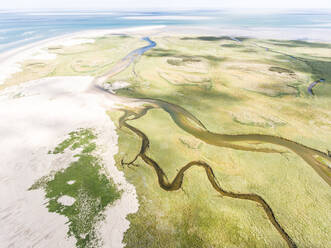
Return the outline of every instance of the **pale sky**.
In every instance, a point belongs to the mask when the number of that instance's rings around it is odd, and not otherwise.
[[[137,9],[152,9],[156,10],[175,9],[210,9],[233,8],[278,8],[282,9],[291,8],[312,8],[316,9],[331,8],[331,0],[2,0],[1,2],[0,9],[50,9],[54,8],[69,9],[105,9],[109,10],[116,9],[128,9],[132,10]]]

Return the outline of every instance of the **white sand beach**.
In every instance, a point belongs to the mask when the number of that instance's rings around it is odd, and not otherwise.
[[[105,222],[100,224],[100,234],[105,247],[125,247],[122,242],[124,233],[129,227],[130,223],[126,218],[128,214],[136,212],[139,207],[135,188],[125,180],[124,174],[118,170],[115,165],[114,156],[117,152],[117,135],[115,131],[115,126],[105,112],[116,107],[116,104],[127,104],[121,98],[105,93],[89,91],[93,77],[51,77],[24,83],[4,89],[0,93],[0,154],[1,158],[0,177],[0,245],[6,247],[74,247],[76,240],[72,238],[67,238],[68,227],[66,218],[60,215],[48,212],[45,203],[44,190],[38,190],[28,191],[34,182],[41,177],[68,166],[73,158],[73,151],[58,155],[51,155],[46,153],[66,138],[66,134],[79,128],[94,128],[98,135],[98,154],[102,159],[106,172],[122,192],[121,198],[106,210]],[[93,38],[111,33],[152,32],[156,27],[90,31],[52,39],[17,49],[1,55],[0,64],[7,77],[20,69],[19,63],[32,56],[43,56],[43,59],[53,59],[53,55],[41,50],[47,46],[60,44],[68,46],[80,43],[93,42]],[[73,199],[61,198],[64,204],[71,204]]]
[[[0,169],[0,196],[1,200],[0,213],[1,226],[0,237],[0,243],[6,247],[74,247],[75,240],[67,239],[66,217],[49,212],[45,206],[44,192],[40,190],[28,191],[29,187],[39,178],[48,174],[53,170],[58,170],[69,165],[72,160],[72,152],[57,155],[46,154],[65,138],[68,133],[79,128],[94,128],[98,134],[99,154],[102,159],[107,172],[123,193],[121,198],[110,208],[106,212],[106,221],[103,227],[102,232],[106,244],[111,244],[111,247],[123,247],[122,241],[123,233],[129,228],[129,223],[126,219],[127,214],[136,212],[139,207],[134,187],[126,182],[123,173],[117,170],[113,157],[117,151],[117,136],[114,125],[105,112],[116,105],[113,97],[110,101],[104,97],[85,92],[94,78],[88,77],[54,77],[34,81],[4,90],[0,95],[0,118],[5,121],[0,122],[0,155],[2,159],[2,165]],[[71,199],[63,199],[68,205]],[[102,97],[102,105],[98,103]]]

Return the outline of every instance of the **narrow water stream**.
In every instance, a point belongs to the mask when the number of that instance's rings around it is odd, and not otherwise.
[[[133,161],[124,164],[128,165],[133,163],[139,156],[149,165],[154,169],[157,175],[159,184],[162,189],[169,191],[177,190],[181,188],[185,171],[194,166],[198,166],[204,168],[209,181],[214,189],[221,194],[229,197],[248,200],[257,202],[262,206],[270,221],[290,247],[297,247],[294,242],[278,222],[271,208],[263,198],[255,194],[244,194],[229,192],[222,189],[211,167],[203,161],[193,161],[182,167],[170,184],[167,179],[166,175],[156,161],[146,155],[149,145],[149,139],[144,133],[126,122],[139,118],[147,113],[149,109],[158,106],[169,114],[178,127],[197,138],[208,144],[221,147],[225,147],[233,149],[257,152],[280,152],[276,150],[268,148],[257,148],[249,146],[249,142],[255,141],[272,144],[284,147],[294,152],[313,168],[318,175],[331,187],[331,169],[327,163],[331,164],[331,159],[327,154],[317,150],[287,139],[271,135],[251,134],[236,135],[220,134],[208,130],[199,119],[183,108],[177,105],[157,99],[144,98],[135,100],[147,103],[151,103],[151,106],[146,107],[138,114],[130,111],[124,110],[125,113],[120,120],[120,126],[127,128],[140,137],[142,142],[140,151]],[[124,70],[142,54],[156,46],[155,42],[146,37],[144,40],[148,41],[149,45],[135,50],[129,54],[124,58],[108,72],[100,77],[95,78],[92,87],[94,92],[107,93],[112,94],[100,86],[100,83],[105,83],[108,78]],[[235,144],[238,142],[247,143],[247,146]],[[127,99],[132,101],[132,98]]]

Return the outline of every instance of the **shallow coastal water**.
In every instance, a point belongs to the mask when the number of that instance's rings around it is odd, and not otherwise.
[[[203,26],[213,28],[244,29],[251,28],[280,28],[284,30],[293,28],[302,29],[314,29],[331,30],[331,17],[330,10],[317,10],[313,11],[294,10],[281,12],[260,11],[256,13],[249,13],[238,10],[202,11],[151,12],[132,12],[124,11],[120,12],[108,11],[67,11],[39,12],[35,11],[23,12],[16,12],[0,10],[0,52],[6,51],[15,48],[48,38],[84,30],[101,29],[109,29],[131,27],[137,27],[149,25],[186,26]]]

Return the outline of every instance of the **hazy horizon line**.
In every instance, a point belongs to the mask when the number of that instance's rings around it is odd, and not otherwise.
[[[305,7],[299,8],[290,7],[286,8],[262,8],[264,7],[258,8],[254,7],[234,8],[227,7],[219,8],[215,8],[211,9],[207,8],[161,8],[128,8],[116,7],[109,9],[101,7],[85,8],[73,8],[75,7],[67,8],[61,8],[63,7],[55,8],[42,8],[44,7],[38,8],[1,8],[0,6],[0,11],[93,11],[106,12],[113,11],[130,12],[135,11],[139,12],[140,11],[161,12],[166,11],[199,11],[204,12],[202,11],[215,12],[225,10],[237,11],[240,10],[263,10],[280,11],[284,11],[288,10],[295,11],[324,11],[331,10],[331,8],[320,8],[316,7],[312,8]]]

